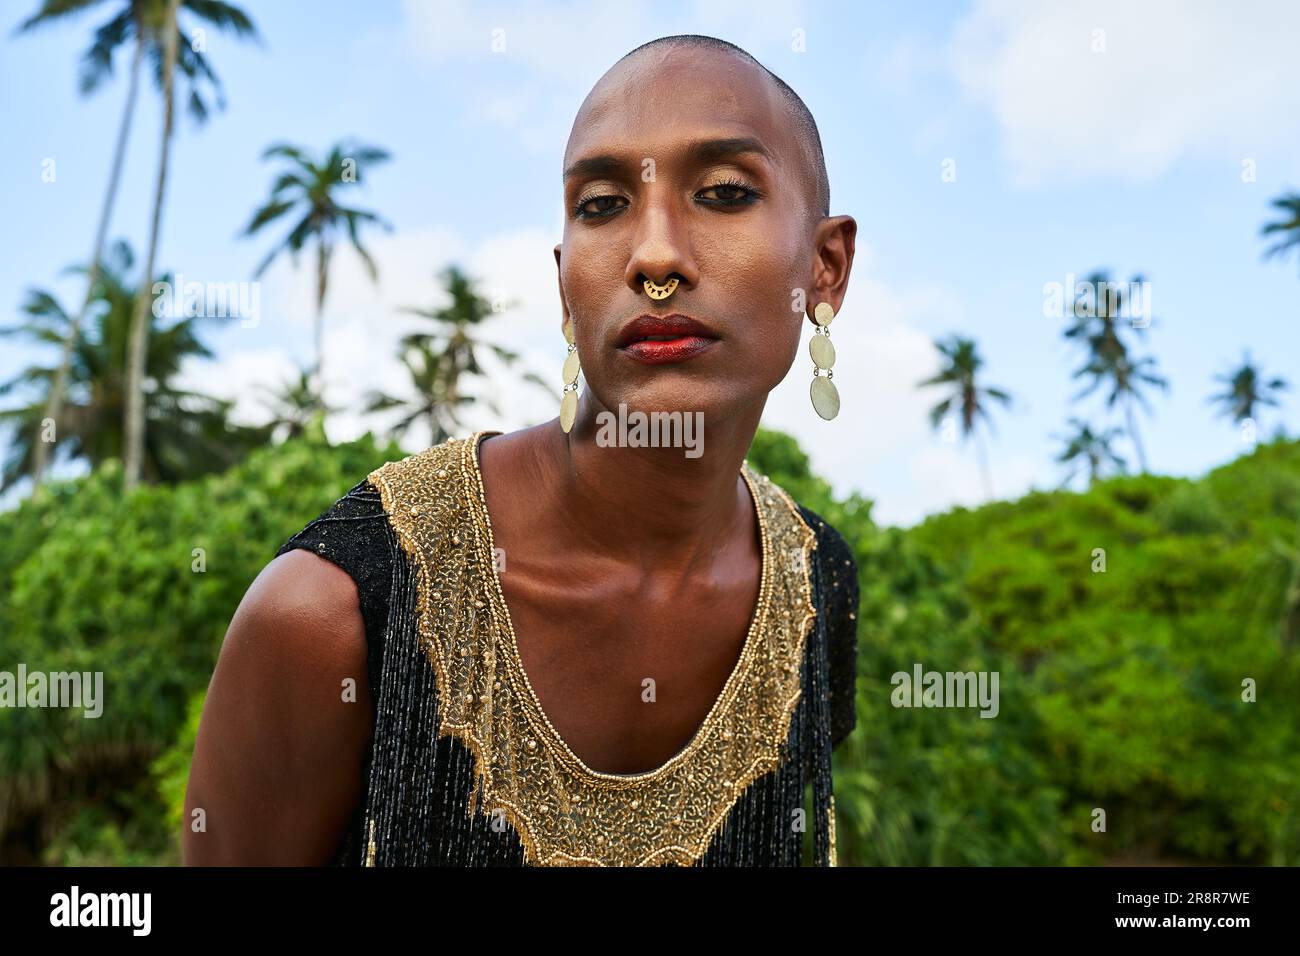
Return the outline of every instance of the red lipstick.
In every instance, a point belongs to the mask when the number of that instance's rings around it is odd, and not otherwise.
[[[658,364],[684,361],[709,349],[718,339],[709,327],[687,316],[675,313],[661,316],[644,314],[631,321],[620,333],[617,344],[623,352],[636,361],[646,364]]]

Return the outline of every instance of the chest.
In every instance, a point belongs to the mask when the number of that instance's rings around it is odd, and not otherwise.
[[[594,771],[622,774],[645,773],[663,765],[691,741],[718,701],[744,650],[759,593],[759,560],[740,560],[722,579],[671,588],[639,575],[603,575],[575,589],[571,580],[562,587],[553,577],[553,568],[519,563],[500,578],[522,667],[546,717],[573,753]]]

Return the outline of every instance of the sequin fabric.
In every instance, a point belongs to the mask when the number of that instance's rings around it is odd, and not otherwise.
[[[855,726],[857,575],[852,553],[836,531],[746,464],[742,472],[758,507],[764,554],[760,597],[741,656],[721,695],[689,744],[663,766],[646,774],[614,775],[589,770],[548,723],[523,672],[493,563],[493,544],[475,455],[482,432],[379,467],[279,549],[305,548],[340,566],[355,579],[365,626],[375,723],[366,765],[366,788],[335,861],[336,865],[799,865],[806,828],[813,832],[812,858],[818,865],[836,864],[830,752]],[[809,786],[814,809],[806,827],[802,818]]]

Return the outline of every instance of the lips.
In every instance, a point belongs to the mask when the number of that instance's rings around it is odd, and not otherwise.
[[[645,314],[628,323],[620,333],[617,343],[619,348],[632,359],[649,364],[684,361],[710,348],[718,339],[709,327],[687,316],[676,314],[658,316]]]

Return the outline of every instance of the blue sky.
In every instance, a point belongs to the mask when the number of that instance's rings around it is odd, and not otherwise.
[[[436,273],[450,261],[466,266],[487,291],[520,303],[490,322],[491,337],[523,352],[528,366],[557,384],[563,352],[552,248],[562,235],[560,159],[575,111],[594,82],[622,53],[656,36],[698,31],[745,47],[803,96],[821,127],[835,213],[858,219],[858,253],[847,298],[834,328],[843,411],[829,424],[812,413],[803,355],[770,399],[764,421],[794,434],[840,493],[855,489],[874,499],[877,519],[898,524],[983,496],[971,448],[932,432],[925,412],[938,396],[913,388],[937,367],[931,339],[957,331],[977,339],[990,382],[1016,395],[990,440],[995,491],[999,498],[1058,483],[1057,436],[1072,413],[1104,423],[1100,402],[1069,404],[1077,359],[1061,336],[1063,320],[1044,315],[1044,285],[1099,268],[1149,278],[1153,322],[1145,345],[1172,384],[1140,425],[1153,471],[1194,476],[1247,450],[1239,431],[1205,400],[1246,349],[1294,387],[1261,421],[1262,434],[1300,430],[1300,258],[1265,261],[1259,231],[1273,197],[1300,184],[1300,67],[1289,44],[1300,29],[1300,11],[1285,3],[930,3],[489,4],[318,0],[248,5],[265,40],[261,47],[210,34],[207,52],[224,85],[229,107],[201,128],[182,118],[174,147],[159,265],[197,281],[245,281],[278,233],[250,241],[236,237],[270,186],[274,167],[258,159],[267,144],[284,140],[322,151],[345,135],[387,147],[394,161],[373,170],[354,198],[396,227],[371,239],[382,282],[374,287],[348,252],[338,254],[327,307],[325,363],[331,401],[356,407],[366,390],[402,387],[392,345],[411,322],[398,309],[439,303]],[[71,308],[81,288],[61,270],[88,257],[125,90],[124,72],[91,99],[76,95],[76,60],[114,4],[21,38],[11,34],[37,0],[0,5],[0,108],[6,141],[1,153],[0,324],[12,324],[29,286],[51,288]],[[275,384],[309,356],[312,306],[310,259],[297,271],[286,261],[265,275],[258,325],[215,327],[208,337],[218,359],[186,369],[187,383],[238,400],[242,417],[258,419],[258,384]],[[144,251],[161,119],[153,91],[140,104],[112,231]],[[491,383],[504,415],[481,414],[470,427],[520,427],[556,414],[535,389],[500,376]],[[38,355],[7,340],[0,355],[0,378],[8,378]],[[348,411],[331,422],[332,437],[348,438],[377,423]],[[55,160],[55,182],[41,181],[46,160]]]

